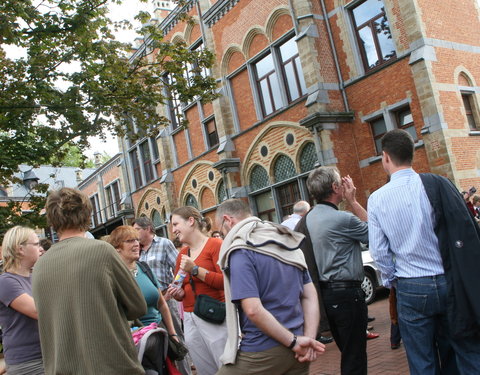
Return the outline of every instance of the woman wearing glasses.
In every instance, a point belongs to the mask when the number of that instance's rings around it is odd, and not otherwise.
[[[139,318],[143,325],[146,326],[152,323],[160,323],[163,321],[169,335],[176,337],[176,334],[168,306],[162,294],[159,290],[159,286],[158,282],[153,274],[149,269],[147,264],[138,262],[140,254],[140,247],[138,237],[138,232],[131,226],[119,226],[110,234],[109,241],[117,251],[135,279],[143,294],[147,304],[147,313]]]
[[[221,364],[220,357],[223,353],[227,337],[226,323],[215,324],[202,319],[193,312],[197,296],[205,294],[217,300],[224,302],[223,275],[218,263],[219,254],[222,242],[221,238],[211,238],[207,235],[211,228],[211,222],[209,218],[204,218],[196,208],[185,206],[173,210],[171,220],[173,233],[184,246],[178,256],[176,264],[176,273],[180,269],[187,273],[182,285],[178,288],[170,286],[167,292],[176,299],[183,302],[184,308],[185,340],[198,374],[203,375],[212,375],[216,373]]]
[[[31,270],[40,255],[39,240],[33,229],[17,226],[6,231],[2,245],[2,255],[4,263],[4,273],[0,275],[0,324],[3,330],[3,341],[5,361],[8,375],[37,375],[44,374],[38,327],[38,317],[31,291]]]

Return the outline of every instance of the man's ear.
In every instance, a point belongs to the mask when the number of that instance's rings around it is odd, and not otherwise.
[[[382,151],[382,156],[385,162],[386,162],[390,163],[391,159],[390,161],[390,156],[384,151]]]

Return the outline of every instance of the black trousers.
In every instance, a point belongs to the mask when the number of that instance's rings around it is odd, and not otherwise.
[[[366,332],[368,315],[364,292],[361,288],[350,288],[334,289],[322,288],[322,294],[327,316],[329,321],[332,334],[338,347],[341,352],[341,375],[363,375],[367,374]]]

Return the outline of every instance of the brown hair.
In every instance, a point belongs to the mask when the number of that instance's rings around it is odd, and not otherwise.
[[[123,225],[116,228],[110,233],[108,241],[113,247],[117,249],[120,248],[123,241],[131,239],[138,239],[138,232],[131,226]]]
[[[393,162],[396,166],[411,166],[413,161],[414,153],[414,141],[411,135],[406,131],[402,129],[395,129],[388,132],[383,136],[381,140],[382,150],[386,152],[390,157]]]
[[[143,229],[150,229],[150,232],[154,234],[155,234],[155,232],[152,220],[145,216],[141,216],[143,217],[136,218],[133,223],[132,226],[136,224],[142,228]]]
[[[3,271],[5,272],[13,268],[18,268],[20,261],[20,256],[18,251],[20,246],[21,245],[28,241],[29,238],[32,233],[35,233],[33,229],[27,227],[19,226],[15,226],[7,231],[4,236],[2,244],[2,256],[4,264],[3,267]]]
[[[188,220],[191,216],[195,220],[197,228],[201,231],[206,234],[211,230],[212,224],[212,220],[207,217],[203,217],[199,211],[195,208],[191,206],[185,206],[174,209],[171,216],[176,215],[181,216],[184,220]]]
[[[52,241],[51,240],[47,238],[42,238],[44,239],[40,239],[40,245],[44,250],[45,251],[49,250],[52,245]]]
[[[63,188],[57,191],[52,191],[48,196],[46,205],[47,221],[58,233],[68,229],[87,231],[91,224],[92,205],[88,197],[83,193],[78,190],[70,188]]]

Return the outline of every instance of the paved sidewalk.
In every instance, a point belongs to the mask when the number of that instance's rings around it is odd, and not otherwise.
[[[408,375],[409,373],[406,355],[403,346],[395,350],[391,350],[390,345],[390,324],[388,298],[388,290],[383,290],[379,292],[376,301],[369,306],[369,315],[375,317],[375,321],[368,323],[374,326],[373,332],[381,334],[379,338],[367,341],[368,365],[368,375]],[[311,364],[310,371],[310,375],[340,375],[340,353],[334,342],[326,345],[326,351],[321,357]]]

